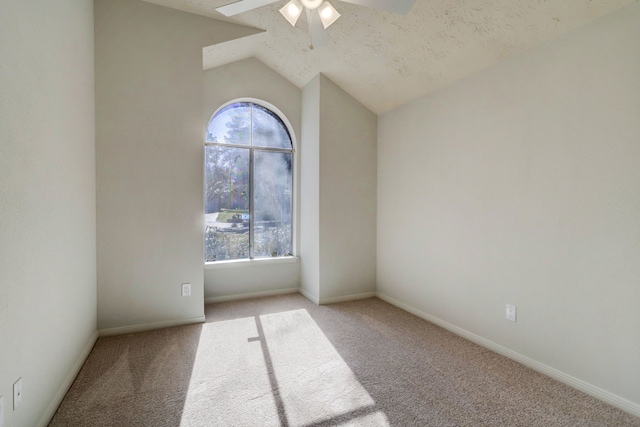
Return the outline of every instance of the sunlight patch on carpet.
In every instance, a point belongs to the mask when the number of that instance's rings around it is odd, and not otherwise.
[[[360,425],[388,427],[389,423],[385,414],[376,409],[374,401],[306,310],[302,309],[272,314],[208,323],[203,325],[180,425],[186,427],[209,425],[308,427],[321,423],[345,426]]]
[[[260,316],[264,331],[266,341],[289,425],[293,427],[303,426],[336,418],[343,414],[374,405],[374,401],[358,381],[352,371],[314,321],[306,310],[302,309],[280,313]],[[389,426],[386,417],[382,414],[375,419],[370,416],[368,425]]]
[[[261,426],[280,426],[278,414],[260,341],[249,341],[258,335],[255,319],[251,317],[226,321],[203,324],[200,340],[182,416],[180,427],[215,425],[255,426],[258,419]]]

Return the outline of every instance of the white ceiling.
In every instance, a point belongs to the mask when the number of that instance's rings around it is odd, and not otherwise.
[[[312,50],[304,13],[294,29],[278,11],[288,0],[283,0],[227,19],[213,9],[235,0],[144,0],[149,2],[193,13],[263,29],[263,34],[204,48],[204,69],[210,68],[250,57],[257,58],[299,87],[303,87],[318,73],[324,74],[374,112],[380,114],[485,68],[507,57],[532,47],[637,0],[417,0],[410,13],[403,16],[333,0],[329,0],[343,16],[328,29],[330,44],[324,48]]]

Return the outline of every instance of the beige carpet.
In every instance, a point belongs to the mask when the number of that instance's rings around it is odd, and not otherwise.
[[[171,426],[190,427],[213,426],[528,426],[640,426],[640,420],[398,309],[378,299],[374,299],[317,307],[298,294],[284,296],[207,305],[205,324],[100,339],[49,426]]]

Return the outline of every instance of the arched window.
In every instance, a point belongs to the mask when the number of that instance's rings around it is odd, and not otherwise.
[[[292,230],[293,204],[293,144],[288,128],[278,114],[263,106],[252,102],[235,102],[223,107],[213,116],[208,125],[205,146],[205,262],[272,257],[292,256],[293,248]]]

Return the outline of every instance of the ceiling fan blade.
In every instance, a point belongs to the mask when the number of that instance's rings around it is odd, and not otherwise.
[[[345,2],[367,7],[386,10],[390,12],[404,15],[408,14],[416,0],[341,0]]]
[[[264,6],[273,3],[277,2],[279,0],[241,0],[214,9],[219,12],[228,17]]]
[[[317,10],[306,9],[306,14],[313,48],[320,48],[326,46],[329,42],[328,34],[323,25]]]

